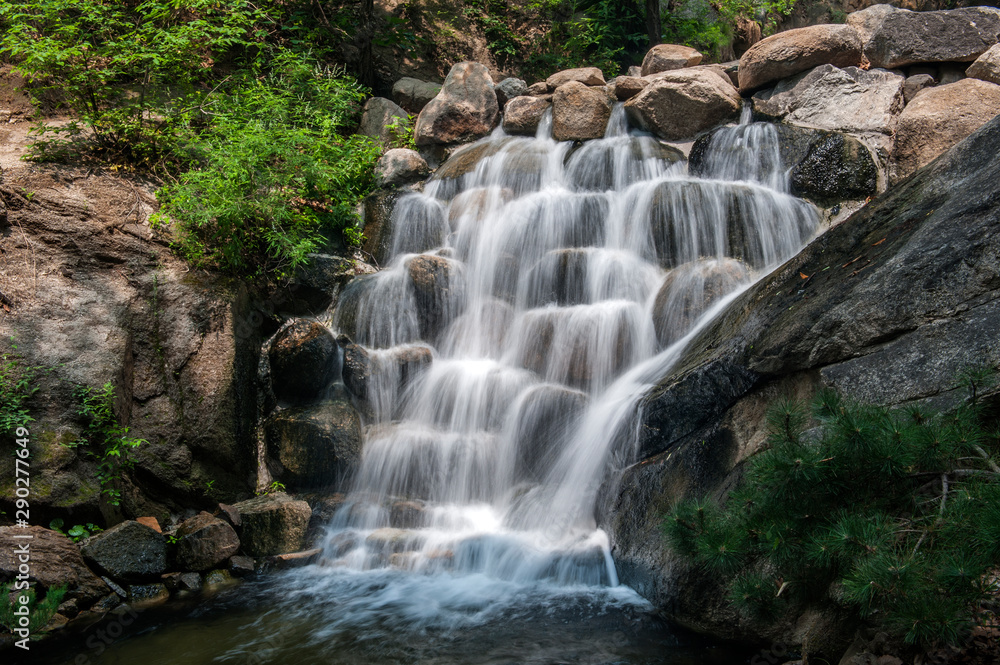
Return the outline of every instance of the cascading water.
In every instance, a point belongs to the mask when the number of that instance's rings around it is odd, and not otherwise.
[[[485,155],[468,174],[431,180],[422,192],[403,195],[394,213],[393,258],[387,269],[348,288],[335,315],[335,328],[391,359],[394,347],[421,341],[433,345],[433,361],[403,388],[388,362],[379,366],[392,377],[377,380],[362,463],[349,498],[334,520],[324,554],[325,564],[365,570],[391,567],[426,573],[478,574],[519,584],[542,580],[561,585],[617,585],[607,537],[595,524],[594,503],[598,490],[614,467],[631,461],[629,428],[639,396],[667,370],[686,336],[710,307],[797,251],[818,225],[813,207],[789,195],[772,127],[747,122],[717,134],[704,157],[710,178],[692,178],[670,150],[649,136],[629,132],[622,105],[615,106],[605,137],[578,147],[550,139],[551,119],[544,118],[535,138],[512,138],[500,130],[470,148]]]

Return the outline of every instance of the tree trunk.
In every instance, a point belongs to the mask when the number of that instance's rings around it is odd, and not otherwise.
[[[372,43],[374,35],[374,0],[362,0],[361,7],[361,23],[359,51],[360,51],[359,76],[360,83],[372,88],[376,84],[372,49]]]
[[[645,0],[645,18],[647,33],[649,41],[649,49],[661,42],[662,28],[660,10],[660,4],[659,0]]]

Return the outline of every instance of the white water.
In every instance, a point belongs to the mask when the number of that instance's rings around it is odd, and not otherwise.
[[[378,357],[369,389],[371,406],[362,463],[347,501],[335,517],[324,552],[323,565],[366,571],[400,569],[418,574],[410,579],[464,579],[481,591],[483,578],[518,585],[574,586],[618,585],[607,534],[596,525],[594,507],[600,486],[633,460],[638,401],[673,366],[687,341],[749,283],[794,254],[815,231],[818,217],[811,206],[789,195],[772,127],[746,123],[718,134],[707,155],[708,177],[688,177],[684,163],[671,164],[654,138],[629,132],[621,105],[616,106],[605,137],[577,148],[550,139],[551,120],[543,121],[535,138],[511,138],[498,130],[484,141],[493,152],[462,178],[429,181],[423,193],[402,196],[394,213],[393,261],[382,273],[355,281],[344,293],[333,324]],[[429,343],[434,361],[403,387],[391,360],[398,346]],[[433,612],[436,582],[421,587],[425,597],[420,613]],[[426,295],[427,265],[447,272],[430,280],[440,287]]]

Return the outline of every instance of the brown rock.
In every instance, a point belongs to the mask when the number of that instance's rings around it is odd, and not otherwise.
[[[421,338],[431,343],[458,314],[463,302],[464,292],[462,278],[457,264],[443,257],[428,255],[419,255],[411,260],[407,266],[413,289]]]
[[[143,517],[137,517],[136,520],[138,523],[142,524],[151,528],[158,533],[162,533],[162,530],[156,517],[150,516],[145,516]]]
[[[540,81],[528,86],[525,94],[531,96],[538,96],[550,94],[554,89],[549,87],[547,83],[543,81]]]
[[[987,51],[980,56],[966,71],[966,75],[971,78],[975,78],[996,84],[1000,84],[1000,43],[994,45]]]
[[[565,84],[571,82],[578,82],[587,86],[603,86],[606,82],[600,69],[593,67],[584,67],[565,70],[556,73],[548,77],[545,82],[549,91],[553,91]]]
[[[428,165],[424,159],[416,151],[403,148],[399,148],[386,151],[377,162],[375,170],[378,182],[383,187],[403,185],[424,179],[430,172]]]
[[[612,109],[611,101],[603,90],[592,89],[577,81],[571,81],[558,88],[553,96],[553,138],[558,141],[595,139],[603,137]]]
[[[31,560],[31,570],[29,579],[46,588],[65,585],[67,589],[66,601],[76,599],[84,606],[110,592],[107,585],[87,567],[76,544],[68,537],[54,531],[38,526],[24,528],[9,526],[0,528],[0,579],[13,579],[18,573],[19,564],[16,553],[18,548],[25,543],[29,545]],[[31,539],[17,538],[29,534]]]
[[[932,161],[939,155],[986,123],[1000,112],[1000,85],[973,78],[969,78],[950,84],[926,89],[904,108],[899,118],[892,148],[894,171],[891,175],[893,182],[899,181]]]
[[[528,96],[522,96],[509,100],[504,109],[503,128],[508,134],[523,135],[534,135],[545,111],[552,106],[550,101],[538,97]]]
[[[365,104],[358,132],[376,139],[383,145],[388,145],[392,140],[391,126],[407,125],[410,121],[409,116],[405,110],[390,100],[378,97],[372,97]]]
[[[177,541],[175,558],[178,568],[187,571],[204,571],[215,567],[239,551],[240,540],[232,526],[207,512],[203,512],[181,523],[176,533]]]
[[[741,102],[739,94],[733,86],[727,85],[719,75],[710,71],[685,69],[663,73],[638,95],[625,103],[625,109],[633,123],[667,140],[682,140],[691,138],[700,132],[733,119],[738,115]]]
[[[638,77],[622,76],[614,79],[614,94],[619,101],[626,101],[639,94],[651,81]]]
[[[314,562],[323,551],[318,548],[308,550],[304,551],[270,556],[266,558],[265,565],[271,569],[278,570],[301,567]]]
[[[442,88],[441,84],[419,80],[414,78],[404,77],[399,80],[393,85],[392,92],[393,101],[408,112],[416,115],[439,93]]]
[[[700,64],[703,58],[702,54],[691,47],[671,44],[659,44],[654,46],[646,53],[641,66],[641,75],[646,76],[660,72],[679,69]]]
[[[285,493],[275,493],[261,496],[238,503],[234,506],[240,511],[242,524],[240,536],[244,553],[250,556],[260,557],[300,551],[304,544],[306,532],[311,514],[311,510],[307,502],[294,500]]]
[[[425,106],[418,117],[414,131],[415,142],[418,146],[467,142],[483,137],[493,129],[499,114],[499,108],[491,77],[487,66],[473,62],[462,62],[453,66],[437,96]]]
[[[740,59],[739,70],[740,92],[748,92],[823,64],[830,64],[840,67],[861,65],[861,39],[856,30],[848,25],[817,25],[779,33],[761,40],[748,49]]]

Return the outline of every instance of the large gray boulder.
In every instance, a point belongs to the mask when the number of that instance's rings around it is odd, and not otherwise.
[[[177,539],[174,557],[177,566],[180,570],[201,572],[217,567],[232,556],[236,554],[240,546],[240,541],[233,527],[226,522],[204,511],[199,514],[182,522],[175,533]]]
[[[360,417],[349,398],[341,396],[311,406],[283,409],[265,420],[264,430],[269,466],[273,476],[292,490],[334,486],[344,479],[360,460],[362,441]]]
[[[687,46],[670,44],[659,44],[652,47],[645,55],[641,67],[641,75],[646,76],[661,72],[695,66],[701,63],[703,56],[697,50]]]
[[[308,502],[293,499],[284,492],[264,495],[238,503],[233,506],[239,513],[241,522],[240,537],[244,553],[253,557],[261,557],[300,551],[304,548],[307,528],[312,512]]]
[[[392,88],[392,98],[394,102],[411,114],[416,115],[440,92],[442,85],[438,83],[428,82],[408,77],[404,77],[397,81]]]
[[[676,141],[693,138],[698,133],[734,119],[738,116],[741,103],[740,94],[714,71],[682,69],[663,73],[640,93],[624,104],[629,118],[634,124],[667,140]]]
[[[884,70],[865,71],[855,67],[841,69],[826,63],[800,75],[780,82],[775,88],[757,93],[751,98],[755,114],[805,127],[838,131],[875,132],[890,134],[894,131],[898,115],[904,106],[903,87],[905,79],[902,75]]]
[[[550,101],[536,97],[526,96],[520,96],[508,101],[504,109],[503,128],[506,133],[516,135],[534,135],[545,111],[553,105]]]
[[[495,85],[495,90],[499,106],[502,108],[511,100],[520,96],[527,94],[527,85],[524,80],[512,77],[506,79]]]
[[[1000,84],[1000,43],[994,45],[980,56],[966,71],[966,75],[971,78],[975,78],[996,84]]]
[[[327,389],[338,375],[340,370],[336,342],[329,330],[318,322],[305,319],[291,319],[277,332],[271,342],[268,352],[268,359],[273,392],[279,401],[296,404],[302,404],[316,401],[324,397]]]
[[[919,63],[973,61],[1000,39],[1000,9],[993,7],[969,7],[951,10],[916,12],[881,4],[848,15],[847,23],[861,34],[864,54],[872,67],[896,68]]]
[[[394,127],[406,127],[410,121],[409,114],[402,108],[387,98],[372,97],[365,104],[358,132],[374,139],[384,146],[391,144],[394,138]]]
[[[577,81],[571,81],[557,88],[552,98],[553,114],[552,135],[556,141],[579,141],[600,138],[604,135],[612,109],[612,101],[602,88],[591,88]]]
[[[461,143],[475,140],[488,134],[496,124],[499,108],[491,77],[487,66],[473,62],[461,62],[452,67],[439,94],[425,106],[418,117],[414,131],[415,143],[420,146]]]
[[[117,581],[136,582],[156,578],[167,570],[166,541],[162,534],[147,526],[131,520],[122,523],[89,538],[82,543],[81,552],[85,560]]]
[[[929,163],[939,155],[986,123],[1000,112],[1000,85],[970,78],[950,84],[927,89],[908,104],[900,115],[897,129],[893,138],[891,179],[895,182],[909,175],[919,168]]]
[[[861,38],[853,27],[845,25],[816,25],[786,31],[768,37],[751,46],[740,59],[738,74],[740,91],[746,93],[823,64],[830,64],[838,67],[861,66]]]

